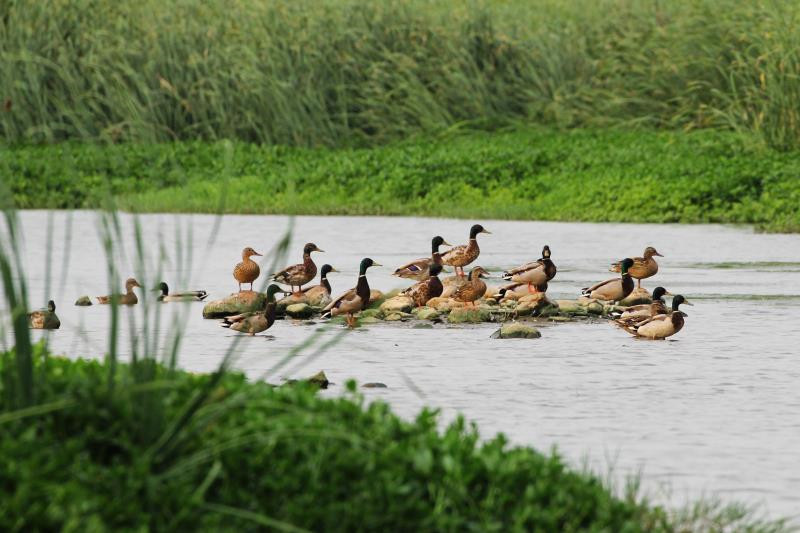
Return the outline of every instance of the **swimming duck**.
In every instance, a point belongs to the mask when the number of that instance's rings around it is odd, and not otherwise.
[[[456,289],[451,298],[465,303],[470,303],[474,306],[474,302],[482,297],[486,291],[486,285],[481,279],[489,276],[488,272],[478,265],[470,271],[467,281]]]
[[[55,313],[56,307],[53,300],[49,300],[46,308],[30,312],[27,316],[28,316],[29,327],[33,329],[60,329],[60,321]]]
[[[637,280],[637,287],[641,287],[641,280],[655,275],[658,271],[658,265],[653,258],[655,256],[664,257],[654,247],[648,246],[643,253],[644,257],[637,257],[633,258],[633,265],[629,270],[630,275]],[[620,262],[616,262],[611,265],[610,271],[615,272],[620,272],[621,268]]]
[[[207,291],[203,290],[192,291],[188,291],[170,294],[168,285],[163,280],[155,290],[160,292],[157,298],[158,301],[165,302],[199,301],[203,300],[208,296]]]
[[[327,278],[327,274],[334,272],[340,272],[328,264],[324,264],[320,270],[320,284],[305,289],[299,292],[305,299],[306,303],[310,305],[319,305],[326,300],[330,300],[331,292],[331,286]]]
[[[353,314],[366,308],[369,303],[371,293],[367,279],[366,274],[367,269],[373,266],[383,266],[368,258],[363,258],[360,264],[358,281],[356,287],[349,290],[335,299],[324,308],[322,317],[333,317],[344,313],[348,314],[347,321],[348,326],[352,328],[355,324],[355,320]]]
[[[267,290],[267,296],[263,312],[255,313],[245,313],[233,316],[227,317],[223,320],[222,326],[237,331],[253,336],[270,328],[273,324],[275,320],[276,308],[275,294],[281,290],[277,285],[271,284]]]
[[[635,324],[621,326],[627,331],[635,336],[651,339],[663,339],[676,334],[683,328],[685,322],[684,319],[687,315],[679,310],[680,304],[693,305],[681,295],[677,295],[673,298],[670,312],[645,319]]]
[[[233,272],[233,276],[239,284],[239,292],[242,292],[241,285],[244,283],[249,283],[251,292],[253,289],[253,282],[260,276],[260,268],[258,264],[249,257],[254,256],[260,256],[263,254],[257,253],[252,247],[245,247],[242,252],[242,261],[236,265]]]
[[[476,236],[480,233],[491,234],[479,224],[474,224],[470,230],[470,239],[468,245],[455,246],[440,256],[444,265],[454,266],[457,275],[464,276],[463,267],[471,263],[477,259],[480,253],[480,250],[478,245]]]
[[[392,274],[398,277],[423,281],[427,280],[429,273],[429,267],[434,264],[442,265],[442,258],[438,248],[442,245],[453,246],[448,243],[440,236],[435,236],[432,240],[432,253],[430,258],[421,258],[403,265]]]
[[[654,316],[667,313],[668,309],[664,301],[663,296],[672,294],[667,291],[663,287],[659,286],[654,289],[652,296],[652,303],[636,305],[627,307],[621,311],[612,314],[619,323],[635,323]]]
[[[503,279],[515,282],[523,282],[527,283],[528,291],[532,293],[539,292],[536,287],[546,283],[554,278],[557,272],[557,268],[550,258],[551,254],[549,246],[545,245],[542,251],[542,258],[534,262],[527,263],[503,273]]]
[[[97,296],[96,298],[99,304],[110,304],[114,301],[120,305],[134,305],[138,303],[138,299],[136,295],[133,291],[133,287],[142,287],[135,278],[128,278],[125,283],[125,287],[126,291],[125,294],[115,294],[103,296]]]
[[[424,306],[432,298],[440,296],[443,290],[443,285],[437,276],[442,271],[442,265],[434,263],[429,266],[429,275],[427,279],[419,282],[401,292],[401,294],[409,297],[413,300],[415,305],[419,307]]]
[[[325,252],[312,243],[308,243],[304,246],[303,253],[303,263],[293,265],[272,275],[272,281],[289,285],[294,293],[294,287],[297,286],[299,291],[303,285],[313,280],[317,273],[317,268],[311,257],[311,252]]]
[[[621,263],[621,278],[613,278],[599,283],[587,288],[582,289],[582,295],[588,297],[599,300],[614,301],[622,300],[632,292],[634,287],[633,281],[628,271],[634,263],[631,258],[625,258]]]

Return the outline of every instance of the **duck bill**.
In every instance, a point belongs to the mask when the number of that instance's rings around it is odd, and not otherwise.
[[[452,247],[453,245],[449,243],[448,242],[443,240],[441,245],[448,246]]]
[[[334,268],[331,268],[330,272],[339,273],[340,273],[340,271]]]
[[[315,248],[315,250],[313,251],[325,253],[325,251],[319,248]]]
[[[263,254],[255,252],[254,251],[252,255],[257,256],[263,256]]]
[[[663,255],[658,252],[655,252],[653,255],[655,256],[664,257]]]
[[[685,301],[681,304],[686,305],[693,306],[693,303],[692,303],[687,300],[683,300]]]
[[[491,232],[487,230],[483,229],[480,233],[491,234]]]
[[[374,261],[373,260],[372,266],[385,266],[381,264]]]

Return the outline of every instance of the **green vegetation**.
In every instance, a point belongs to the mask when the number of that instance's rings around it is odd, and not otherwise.
[[[0,0],[0,137],[12,142],[88,139],[150,141],[226,138],[258,143],[309,146],[355,146],[380,143],[464,123],[489,128],[517,121],[566,127],[619,125],[685,129],[720,128],[751,132],[775,148],[796,148],[800,139],[800,33],[800,6],[797,2],[718,0],[637,1],[633,0],[452,0],[447,2],[343,0],[139,1],[89,0],[37,2]]]
[[[260,146],[246,143],[201,143],[129,144],[104,146],[64,143],[51,146],[16,147],[0,153],[0,174],[7,176],[18,208],[85,208],[102,206],[109,188],[125,210],[158,212],[211,212],[250,213],[414,215],[583,221],[752,223],[771,231],[800,231],[800,152],[785,152],[747,147],[736,134],[708,130],[688,133],[573,130],[565,133],[537,128],[507,132],[455,134],[421,138],[371,149],[310,149]]]

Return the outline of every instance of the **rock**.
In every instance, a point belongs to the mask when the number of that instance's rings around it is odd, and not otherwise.
[[[306,319],[310,318],[313,314],[313,310],[309,304],[305,303],[295,303],[286,307],[285,313],[290,317],[296,319]]]
[[[410,319],[413,315],[408,313],[396,312],[392,312],[384,316],[383,321],[404,321]]]
[[[359,316],[363,319],[364,318],[372,318],[379,319],[381,315],[382,317],[382,312],[378,309],[366,309],[362,311],[361,312]]]
[[[491,321],[491,313],[488,309],[482,308],[471,308],[458,308],[452,309],[448,317],[448,323],[456,324],[461,323],[478,323]]]
[[[560,315],[560,311],[559,306],[552,302],[549,302],[549,305],[541,306],[537,311],[537,316],[542,317],[552,317]]]
[[[385,314],[389,314],[395,312],[410,312],[414,307],[414,302],[410,297],[398,295],[384,301],[380,306],[380,310]]]
[[[541,333],[535,328],[524,324],[516,323],[512,323],[508,324],[505,324],[491,335],[491,338],[509,339],[510,338],[526,338],[530,339],[535,338],[541,338]]]
[[[413,329],[433,329],[433,325],[429,323],[425,323],[419,322],[414,324],[410,327]]]
[[[554,315],[548,317],[550,321],[555,322],[571,322],[572,318],[568,316],[558,315]]]
[[[586,306],[586,310],[589,314],[598,315],[602,315],[604,307],[600,302],[593,302]]]
[[[386,384],[379,382],[369,382],[371,383],[366,383],[362,385],[362,388],[388,388]]]
[[[379,323],[382,321],[380,319],[374,316],[368,316],[360,318],[359,317],[358,323],[362,325],[365,325]]]
[[[466,305],[462,302],[458,302],[450,298],[442,297],[437,297],[429,300],[426,305],[437,310],[437,311],[446,313],[452,311],[450,310],[458,308],[462,308]]]
[[[325,371],[319,371],[318,373],[311,377],[306,380],[310,383],[318,386],[322,389],[327,389],[330,382],[324,372]]]
[[[436,319],[440,317],[440,313],[436,310],[429,307],[417,308],[420,310],[416,312],[416,317],[421,320],[432,320]]]
[[[498,301],[492,298],[487,297],[480,300],[480,305],[489,306],[497,306],[499,305]]]
[[[514,311],[517,316],[531,316],[534,312],[534,306],[526,303],[521,303],[514,308]]]
[[[87,295],[86,295],[79,297],[75,302],[75,306],[91,306],[92,304],[90,297]]]
[[[209,319],[222,318],[242,313],[263,310],[265,306],[266,294],[254,291],[243,291],[241,292],[232,294],[225,298],[209,302],[203,307],[203,317]]]
[[[555,300],[561,313],[566,314],[572,316],[586,316],[588,313],[585,307],[579,304],[579,302],[574,300]]]
[[[642,287],[636,288],[624,299],[619,302],[619,305],[625,307],[634,305],[647,304],[652,303],[652,298],[650,294],[647,290]]]

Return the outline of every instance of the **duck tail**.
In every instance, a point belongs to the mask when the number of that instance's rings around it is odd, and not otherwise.
[[[205,299],[208,295],[207,291],[198,291],[198,299],[201,301]]]
[[[581,289],[581,295],[584,296],[590,296],[591,293],[590,288],[586,287]]]
[[[509,281],[511,280],[512,276],[512,274],[508,271],[504,271],[502,274],[502,279]]]

